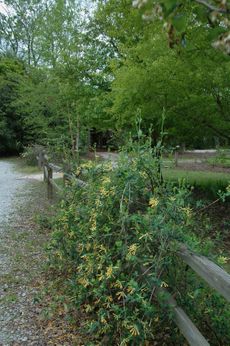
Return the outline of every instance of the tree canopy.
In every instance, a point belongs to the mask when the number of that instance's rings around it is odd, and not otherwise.
[[[0,62],[1,66],[0,83],[1,91],[0,118],[1,151],[15,151],[30,143],[54,144],[71,146],[78,132],[84,133],[94,128],[100,131],[109,131],[122,140],[128,133],[135,134],[137,119],[142,118],[143,131],[148,132],[151,126],[154,139],[158,138],[163,111],[165,115],[166,142],[170,145],[184,143],[188,146],[201,148],[229,143],[230,118],[229,113],[229,72],[230,66],[227,45],[229,7],[227,2],[203,1],[167,1],[155,2],[123,0],[95,1],[90,2],[55,0],[31,1],[19,0],[4,0],[6,11],[0,14]],[[226,41],[222,49],[218,49],[223,41]]]

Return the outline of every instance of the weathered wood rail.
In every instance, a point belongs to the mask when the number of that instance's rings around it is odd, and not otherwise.
[[[188,249],[185,244],[178,244],[178,248],[177,255],[199,276],[211,287],[221,295],[230,303],[230,275],[219,266],[204,256],[199,255]],[[172,309],[174,316],[174,321],[190,346],[206,346],[210,345],[208,342],[186,313],[177,303],[174,297],[164,288],[155,287],[155,296],[164,294],[167,305]],[[77,186],[81,188],[87,186],[87,183],[75,177],[74,174],[65,173],[61,167],[49,162],[47,156],[45,155],[37,157],[40,167],[43,167],[44,175],[44,180],[47,184],[48,198],[53,198],[54,189],[59,192],[64,190],[53,180],[53,172],[59,172],[63,173],[63,178],[64,184],[68,181],[73,180]]]
[[[47,155],[43,152],[37,156],[37,158],[39,167],[44,169],[43,170],[44,182],[48,183],[47,184],[47,191],[48,199],[52,199],[54,195],[54,191],[58,192],[59,193],[63,191],[63,188],[56,183],[54,177],[54,173],[62,173],[62,177],[64,184],[65,185],[67,181],[74,181],[74,182],[77,186],[82,187],[86,185],[86,183],[85,182],[81,180],[76,178],[74,174],[64,172],[63,168],[55,164],[49,162],[48,159]]]
[[[206,283],[214,289],[220,294],[230,303],[230,275],[217,265],[204,256],[198,255],[188,249],[185,245],[181,245],[180,250],[179,248],[178,254],[184,262],[194,270],[202,279],[206,281]]]
[[[180,331],[184,336],[188,343],[193,346],[206,346],[210,345],[208,342],[195,325],[187,315],[184,310],[180,307],[178,305],[175,299],[163,288],[156,288],[156,296],[159,296],[164,295],[165,299],[165,301],[170,308],[173,312],[174,320],[175,323],[178,327]]]
[[[221,295],[230,303],[230,275],[219,266],[207,258],[203,256],[197,254],[190,250],[184,244],[180,244],[177,253],[178,256],[191,268],[195,271],[197,275],[201,277],[207,284],[215,290]],[[182,308],[178,306],[176,301],[167,291],[167,302],[170,307],[174,313],[174,321],[177,325],[183,335],[191,346],[204,346],[209,345],[208,341],[203,336],[198,329],[190,319]],[[165,289],[157,289],[157,293],[166,291]]]

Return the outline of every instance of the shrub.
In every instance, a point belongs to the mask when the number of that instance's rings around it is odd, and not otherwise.
[[[32,145],[25,147],[23,153],[21,155],[23,159],[25,159],[26,164],[30,166],[34,166],[38,165],[37,157],[42,150],[44,150],[44,147],[40,145],[38,145],[34,144],[36,145]]]
[[[165,344],[180,344],[180,337],[171,326],[171,312],[165,308],[164,300],[157,302],[154,296],[155,287],[166,287],[175,294],[175,288],[184,304],[196,290],[199,280],[189,280],[189,287],[184,284],[178,287],[177,278],[182,282],[187,273],[186,268],[175,255],[178,242],[183,242],[194,248],[199,248],[200,242],[192,231],[192,211],[188,203],[189,192],[186,187],[163,183],[159,169],[160,160],[156,154],[156,148],[152,149],[150,144],[144,145],[133,143],[121,153],[115,169],[107,162],[99,166],[91,162],[85,163],[82,168],[86,174],[88,187],[81,189],[71,184],[66,192],[66,199],[61,202],[60,211],[56,221],[51,248],[51,257],[53,265],[65,272],[67,291],[74,308],[87,314],[84,324],[85,331],[92,336],[94,344],[117,345],[143,345],[158,339],[162,342],[169,334],[171,339]],[[208,290],[206,286],[197,293],[203,299]],[[221,308],[225,304],[217,294],[216,300]],[[194,316],[202,315],[203,303]],[[227,333],[226,321],[222,321],[222,329]],[[161,333],[164,325],[170,326],[165,333]],[[209,242],[203,247],[203,251],[209,251]],[[213,313],[213,305],[208,312],[209,318]],[[215,320],[215,327],[219,324]]]
[[[217,156],[213,157],[212,157],[208,159],[207,160],[208,163],[214,166],[217,166],[229,168],[230,166],[230,151],[227,149],[219,149],[217,153]]]

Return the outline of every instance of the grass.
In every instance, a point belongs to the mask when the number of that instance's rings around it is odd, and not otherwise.
[[[224,158],[219,157],[218,159],[218,157],[214,158],[216,157],[207,159],[207,163],[211,165],[216,166],[230,168],[230,157],[226,157]]]
[[[230,168],[230,150],[228,149],[220,149],[215,157],[212,157],[208,158],[206,162],[211,165],[216,166]]]
[[[16,165],[15,169],[19,172],[23,174],[30,174],[41,173],[41,170],[37,165],[33,166],[28,165],[24,159],[20,157],[2,157],[0,160],[5,161],[11,162],[12,163]]]
[[[210,181],[214,182],[218,181],[227,183],[230,179],[230,174],[226,173],[209,172],[205,171],[189,171],[174,169],[165,169],[163,173],[164,173],[165,178],[168,179],[172,180],[185,179],[189,181],[187,182],[194,183],[200,182],[202,183],[206,181]]]
[[[163,170],[163,175],[166,180],[178,182],[178,181],[185,180],[185,184],[186,183],[197,188],[201,191],[207,193],[212,197],[216,197],[219,190],[225,190],[228,185],[229,185],[230,181],[230,174],[226,173],[221,173],[202,171],[192,171],[178,170],[169,168]]]
[[[41,167],[40,169],[37,165],[35,166],[31,166],[27,164],[26,163],[24,159],[20,158],[18,158],[17,161],[18,166],[17,169],[20,173],[26,174],[30,174],[41,173]]]
[[[12,293],[13,294],[8,294],[3,297],[0,298],[0,302],[2,303],[6,302],[4,303],[15,303],[17,300],[17,295]]]
[[[23,166],[18,169],[18,170],[20,173],[29,174],[41,173],[41,169],[38,168],[40,167],[30,166],[24,166],[23,168]]]
[[[63,178],[59,177],[61,178],[55,178],[55,182],[58,186],[63,187],[64,186],[63,183]]]

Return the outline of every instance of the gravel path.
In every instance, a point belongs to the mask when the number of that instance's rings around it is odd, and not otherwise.
[[[163,165],[166,168],[172,168],[177,170],[194,171],[214,172],[217,173],[230,173],[230,168],[223,167],[219,166],[215,166],[207,163],[206,161],[208,157],[212,157],[215,156],[216,150],[194,150],[192,151],[188,151],[183,154],[179,155],[178,162],[178,166],[174,168],[174,160],[170,160],[166,158],[163,161]],[[118,153],[112,152],[99,152],[96,154],[102,158],[102,159],[111,161],[114,166],[116,166],[116,162],[118,159]]]
[[[37,322],[37,317],[40,313],[39,308],[34,304],[39,278],[42,273],[43,264],[46,260],[44,253],[43,247],[48,237],[37,230],[34,223],[34,214],[43,208],[45,195],[42,183],[32,179],[24,179],[22,174],[16,171],[16,163],[12,160],[0,160],[0,346],[34,345],[47,345],[42,330]]]

